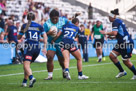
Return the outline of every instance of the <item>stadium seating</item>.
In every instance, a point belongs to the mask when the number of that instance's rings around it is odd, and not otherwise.
[[[76,12],[80,12],[81,14],[81,16],[79,16],[80,22],[81,23],[83,23],[85,19],[88,23],[88,21],[94,21],[99,18],[100,19],[103,21],[104,26],[107,26],[107,31],[111,31],[111,24],[108,19],[108,17],[105,17],[103,16],[98,12],[94,10],[92,11],[94,11],[93,16],[94,19],[92,20],[88,20],[88,15],[87,10],[79,6],[75,6],[70,4],[71,3],[64,2],[61,0],[32,0],[35,2],[44,2],[46,7],[57,8],[63,12],[64,12],[69,15],[68,16],[68,17],[72,17]],[[9,15],[13,14],[19,16],[20,21],[22,18],[23,12],[27,7],[28,9],[27,4],[27,0],[22,0],[21,3],[22,3],[20,6],[18,0],[8,0],[7,2],[7,6],[6,6],[8,11],[6,12],[8,16]],[[116,6],[116,4],[115,0],[91,0],[93,7],[95,7],[104,11],[109,12],[109,9],[110,11],[112,7],[110,8],[109,6],[113,6],[114,8],[118,6],[123,2],[121,0]],[[129,20],[130,21],[135,21],[136,23],[136,12],[134,11],[136,8],[136,7],[130,11],[126,13],[121,15],[122,18],[125,19]],[[76,0],[81,2],[83,3],[88,4],[89,4],[90,0]],[[130,34],[131,32],[135,30],[133,28],[128,28]],[[136,35],[135,33],[132,33],[132,38],[134,39]],[[128,4],[132,4],[135,1],[136,1],[136,0],[131,0],[132,1]],[[125,0],[124,4],[125,3],[127,3],[125,2],[129,0]],[[120,7],[121,9],[121,6]]]

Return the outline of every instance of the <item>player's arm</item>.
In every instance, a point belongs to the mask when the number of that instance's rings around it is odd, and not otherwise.
[[[112,36],[116,36],[118,32],[116,31],[109,32],[101,31],[99,32],[102,34]]]
[[[18,36],[19,41],[20,40],[24,34],[25,34],[28,29],[30,25],[32,20],[30,20],[32,19],[28,20],[28,22],[25,27],[24,29],[24,24],[22,27],[20,32]]]
[[[100,31],[101,34],[112,36],[117,36],[118,32],[118,26],[121,25],[117,22],[114,22],[112,25],[112,31],[110,32]]]
[[[56,41],[62,33],[62,31],[59,31],[57,35],[56,34],[56,38],[55,36],[54,39],[50,42],[52,43]]]
[[[47,36],[50,35],[54,34],[56,31],[54,29],[52,32],[50,27],[50,31],[48,26],[45,22],[43,26],[44,28],[45,33],[46,31]]]
[[[51,35],[55,33],[56,31],[55,30],[51,31],[51,29],[45,34],[50,35]]]
[[[114,36],[109,36],[106,38],[112,39],[116,39],[116,37]]]
[[[41,36],[43,36],[43,40],[44,46],[42,50],[42,51],[45,56],[47,52],[46,48],[47,42],[47,34],[45,33]]]

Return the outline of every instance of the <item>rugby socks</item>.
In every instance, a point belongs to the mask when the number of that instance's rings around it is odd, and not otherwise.
[[[102,52],[102,57],[104,57],[104,52]]]
[[[98,58],[98,59],[102,59],[102,55],[101,54]]]
[[[82,76],[82,71],[77,73],[79,74],[77,75]]]
[[[30,81],[33,77],[33,75],[30,75],[29,78]]]
[[[134,74],[135,76],[136,74],[136,70],[134,64],[130,69]]]
[[[24,78],[23,81],[23,83],[27,83],[27,79]]]
[[[116,67],[118,68],[120,72],[123,72],[124,70],[121,65],[120,62],[116,62],[118,63],[115,63]]]
[[[64,70],[69,72],[69,69],[67,68]]]
[[[53,76],[53,72],[48,72],[48,76],[51,77]]]

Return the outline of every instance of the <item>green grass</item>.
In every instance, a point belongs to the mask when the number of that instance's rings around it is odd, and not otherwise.
[[[121,62],[121,63],[123,67],[127,72],[127,75],[121,78],[117,79],[115,78],[116,74],[117,76],[118,70],[113,64],[108,57],[106,57],[106,61],[99,63],[96,62],[97,58],[91,58],[90,57],[89,62],[83,62],[83,74],[84,74],[90,77],[88,80],[78,80],[77,76],[76,61],[77,60],[71,60],[70,65],[71,68],[70,69],[71,78],[73,78],[69,81],[67,80],[62,78],[62,71],[57,61],[54,62],[54,69],[58,69],[56,70],[54,70],[53,79],[54,80],[49,81],[43,80],[46,76],[47,78],[47,71],[41,72],[34,72],[35,71],[46,70],[46,63],[33,63],[31,66],[31,67],[34,73],[33,74],[37,81],[34,85],[34,87],[32,88],[25,87],[21,87],[22,80],[23,78],[23,74],[11,76],[1,76],[2,75],[12,74],[19,73],[23,73],[23,65],[6,65],[0,66],[0,87],[0,91],[40,91],[136,91],[136,81],[130,80],[133,75],[131,71]],[[131,59],[134,64],[136,65],[136,56],[133,55],[132,59]],[[121,60],[120,56],[119,59]]]

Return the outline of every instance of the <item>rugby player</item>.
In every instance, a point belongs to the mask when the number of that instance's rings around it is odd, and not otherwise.
[[[134,66],[130,60],[131,56],[132,56],[132,52],[134,45],[134,43],[129,34],[123,21],[122,20],[117,18],[117,15],[119,15],[119,10],[117,9],[114,10],[113,9],[109,15],[109,19],[112,23],[112,32],[99,31],[101,32],[101,33],[105,35],[109,35],[109,38],[115,38],[117,39],[117,43],[115,47],[113,49],[109,56],[112,61],[116,66],[119,70],[119,72],[117,76],[115,77],[118,78],[119,78],[123,76],[127,75],[127,73],[122,67],[118,59],[117,58],[120,54],[122,57],[123,63],[133,72],[134,76],[133,75],[132,80],[136,80],[136,70]],[[112,37],[113,36],[115,37]]]
[[[65,74],[67,80],[71,80],[70,74],[69,71],[70,53],[76,58],[77,62],[78,75],[78,79],[88,79],[89,77],[82,74],[82,58],[79,50],[74,43],[75,36],[76,38],[79,31],[79,26],[78,28],[79,22],[80,21],[76,18],[75,17],[72,21],[72,23],[70,22],[63,26],[62,30],[60,31],[59,32],[56,37],[52,40],[52,44],[53,43],[62,35],[63,36],[62,41],[60,44],[61,50],[64,57]]]
[[[35,14],[33,13],[28,13],[27,17],[27,21],[28,20],[30,21],[30,25],[29,27],[29,23],[28,25],[29,21],[27,24],[23,24],[20,32],[18,36],[18,40],[19,38],[20,40],[25,33],[26,38],[25,45],[28,45],[25,47],[24,54],[24,63],[23,61],[24,69],[24,79],[22,85],[22,86],[26,87],[24,86],[27,86],[27,79],[29,78],[30,81],[29,86],[29,87],[33,87],[33,85],[36,81],[37,80],[33,77],[32,72],[30,66],[31,63],[35,61],[35,60],[39,54],[40,53],[40,49],[39,40],[41,35],[43,36],[44,40],[44,49],[43,47],[42,51],[44,54],[45,56],[46,54],[46,50],[47,36],[45,32],[44,31],[43,27],[37,23],[34,22],[35,18]],[[32,19],[32,23],[31,21]],[[26,28],[26,32],[25,30]]]
[[[45,22],[43,26],[44,26],[44,30],[47,34],[48,38],[47,55],[46,54],[47,58],[47,63],[48,77],[44,79],[47,80],[52,80],[53,76],[53,70],[54,68],[53,59],[55,55],[56,54],[58,58],[59,63],[62,68],[63,74],[63,78],[65,78],[64,73],[64,59],[58,44],[61,40],[61,37],[56,40],[54,44],[51,44],[51,42],[53,38],[51,35],[52,35],[56,32],[50,30],[54,25],[58,30],[59,31],[61,30],[63,25],[64,25],[69,21],[65,18],[61,17],[59,17],[59,12],[57,10],[53,9],[50,13],[50,19]]]

